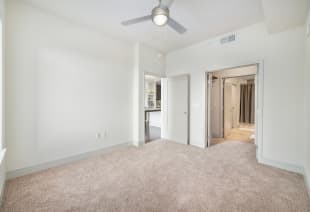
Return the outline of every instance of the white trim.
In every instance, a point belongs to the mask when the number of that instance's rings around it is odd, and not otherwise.
[[[310,199],[310,172],[308,170],[304,169],[304,174],[303,172],[305,182],[309,197]]]
[[[284,163],[277,161],[272,160],[265,158],[259,157],[258,160],[258,162],[264,165],[275,167],[281,169],[292,172],[298,173],[304,175],[304,170],[302,166],[295,165],[286,163]]]
[[[55,167],[69,163],[87,158],[91,156],[98,155],[98,154],[107,153],[112,151],[118,149],[130,146],[132,144],[130,143],[122,143],[124,144],[120,144],[108,147],[98,150],[80,154],[74,156],[61,159],[33,166],[15,170],[7,172],[6,175],[6,179],[11,179],[29,174],[40,171]]]
[[[142,72],[144,73],[144,78],[145,76],[145,75],[149,75],[160,78],[165,78],[168,76],[164,73],[157,73],[146,71]]]
[[[257,82],[256,91],[256,101],[257,99],[256,106],[256,120],[255,139],[255,143],[257,147],[257,151],[256,156],[258,161],[258,158],[263,158],[263,115],[264,95],[264,61],[262,60],[258,63],[258,68],[256,78],[256,84]]]
[[[4,193],[5,188],[6,184],[6,179],[5,179],[2,185],[0,193],[0,208],[2,206]]]
[[[0,173],[1,177],[0,198],[0,206],[2,205],[3,199],[4,190],[6,182],[6,175],[5,177],[6,173],[5,162],[6,149],[2,149],[0,152]]]
[[[194,143],[190,143],[189,146],[191,146],[200,148],[204,149],[207,147]]]
[[[6,149],[2,149],[0,152],[0,165],[3,165],[1,164],[5,161],[4,160],[6,153]]]

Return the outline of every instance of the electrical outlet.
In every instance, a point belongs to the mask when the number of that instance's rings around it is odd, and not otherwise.
[[[96,139],[101,140],[107,140],[108,138],[108,130],[105,129],[103,132],[100,132],[96,133]]]

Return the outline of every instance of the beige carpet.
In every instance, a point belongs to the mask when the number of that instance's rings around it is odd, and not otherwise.
[[[310,203],[302,176],[292,173],[258,164],[255,160],[255,149],[254,145],[242,142],[228,142],[217,145],[207,150],[161,141],[155,141],[140,148],[130,147],[97,156],[84,160],[15,179],[7,182],[2,209],[1,212],[30,212],[34,211],[41,212],[50,212],[77,211],[81,212],[104,211],[114,212],[127,211],[197,211],[234,212],[238,211],[251,212],[283,212],[288,211],[305,212],[310,211]]]

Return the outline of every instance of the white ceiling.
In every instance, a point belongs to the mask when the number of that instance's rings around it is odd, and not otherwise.
[[[269,31],[274,33],[282,31],[295,26],[303,24],[307,18],[308,13],[310,4],[310,0],[262,0],[265,19],[267,26]]]
[[[266,10],[265,5],[263,6],[261,0],[176,0],[170,9],[173,18],[184,25],[189,30],[186,34],[180,35],[168,27],[157,27],[151,21],[127,27],[122,26],[119,22],[130,19],[150,14],[151,10],[158,5],[158,0],[22,0],[36,7],[46,10],[54,14],[91,27],[110,36],[120,39],[134,42],[138,41],[161,51],[166,52],[185,47],[191,44],[205,40],[212,37],[264,21],[264,13],[263,8]],[[281,6],[280,2],[278,5],[266,4],[270,11],[278,10]],[[307,0],[263,0],[263,2],[273,1],[282,2],[288,2],[309,1]],[[282,10],[278,15],[284,15]],[[273,16],[268,12],[268,18]]]

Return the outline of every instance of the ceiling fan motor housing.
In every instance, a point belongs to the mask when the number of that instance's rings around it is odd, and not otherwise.
[[[155,7],[152,11],[153,23],[155,18],[155,17],[162,16],[166,16],[168,21],[170,12],[168,8],[167,7],[159,6],[157,7]],[[162,26],[166,25],[166,23],[162,25]]]

